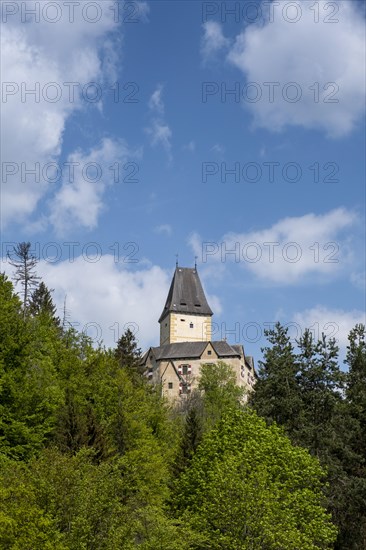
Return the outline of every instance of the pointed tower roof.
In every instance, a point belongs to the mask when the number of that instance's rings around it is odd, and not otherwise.
[[[184,268],[176,266],[173,278],[168,295],[164,309],[159,319],[159,324],[167,314],[171,312],[210,316],[214,314],[209,306],[203,290],[201,282],[196,268]]]

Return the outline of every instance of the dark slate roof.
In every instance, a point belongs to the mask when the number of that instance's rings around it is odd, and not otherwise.
[[[240,355],[240,351],[236,350],[235,350],[234,346],[230,346],[226,341],[216,341],[211,343],[215,351],[219,358],[220,357],[236,356]]]
[[[153,348],[153,352],[155,356],[156,360],[168,359],[189,358],[199,358],[202,354],[204,350],[207,345],[207,342],[183,342],[179,343],[169,344],[159,347]]]
[[[240,345],[232,345],[231,347],[240,355],[245,355],[243,346],[239,344]]]
[[[213,313],[208,304],[198,274],[197,269],[193,268],[187,268],[177,267],[175,271],[168,295],[165,306],[159,319],[159,323],[169,312],[185,313],[188,314],[196,314],[212,316]]]
[[[165,345],[159,347],[151,348],[156,360],[179,359],[200,358],[203,352],[209,343],[206,341],[199,341],[197,342],[183,342]],[[215,342],[210,342],[212,346],[219,358],[232,356],[238,356],[241,354],[225,341],[213,341]]]

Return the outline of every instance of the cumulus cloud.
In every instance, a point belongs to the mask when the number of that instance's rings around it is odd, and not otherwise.
[[[229,46],[230,42],[224,35],[220,24],[214,21],[207,21],[202,25],[204,33],[201,42],[201,55],[204,62],[206,62],[214,57],[216,54]]]
[[[54,264],[50,256],[47,261],[41,260],[37,265],[37,273],[49,288],[54,288],[53,298],[57,307],[57,314],[62,318],[66,296],[67,322],[79,331],[84,331],[97,343],[102,340],[105,345],[113,347],[121,334],[130,326],[139,341],[139,346],[145,349],[150,345],[159,345],[159,329],[158,320],[164,305],[169,288],[171,275],[158,266],[141,262],[137,269],[130,269],[119,255],[99,254],[97,242],[94,246],[83,246],[84,254],[74,257],[72,253],[68,259]],[[1,268],[11,277],[13,269],[5,259]]]
[[[99,147],[92,149],[87,155],[79,150],[69,156],[65,165],[62,186],[51,201],[51,208],[50,221],[58,235],[65,235],[72,229],[79,226],[91,229],[97,226],[99,216],[104,207],[103,197],[108,186],[121,182],[124,176],[124,167],[128,159],[139,158],[139,152],[133,152],[129,150],[125,142],[121,140],[117,141],[105,138]]]
[[[315,4],[300,0],[291,3],[292,11],[286,7],[286,3],[273,3],[271,15],[264,24],[250,24],[237,37],[227,57],[228,61],[240,69],[245,76],[246,83],[252,83],[252,87],[246,89],[245,102],[254,115],[256,124],[269,130],[279,131],[290,125],[325,131],[327,135],[336,138],[349,134],[362,119],[365,107],[364,99],[365,91],[364,27],[365,21],[357,2],[340,0],[331,3],[321,0]]]
[[[95,88],[85,92],[85,86],[92,82],[103,88],[109,79],[115,78],[118,60],[116,54],[111,55],[115,49],[115,31],[118,25],[110,8],[115,3],[109,0],[93,3],[100,11],[100,20],[91,23],[90,19],[94,18],[96,8],[82,15],[82,4],[75,7],[73,20],[64,2],[55,2],[44,15],[42,3],[31,1],[19,3],[18,7],[41,10],[39,21],[30,16],[25,24],[21,9],[2,24],[1,41],[1,54],[3,89],[2,117],[3,131],[6,136],[2,143],[2,163],[11,163],[7,177],[2,176],[3,224],[15,220],[21,222],[35,210],[40,199],[50,188],[50,184],[42,175],[42,169],[48,162],[56,162],[61,152],[63,135],[67,121],[72,114],[85,105],[85,95],[94,98]],[[26,170],[34,169],[38,162],[42,176],[26,175]],[[59,8],[60,20],[50,24],[49,19],[55,16],[57,4]]]
[[[364,311],[356,310],[347,311],[340,309],[336,309],[328,308],[322,305],[318,305],[304,311],[295,313],[293,320],[297,326],[300,337],[306,327],[310,329],[316,339],[320,339],[323,332],[328,337],[332,337],[336,339],[338,346],[344,350],[346,349],[348,342],[348,335],[350,331],[356,324],[360,323],[365,324],[366,320]]]
[[[278,284],[296,284],[311,276],[313,280],[317,276],[328,279],[334,278],[344,269],[351,268],[355,253],[349,241],[349,230],[354,228],[358,222],[358,218],[356,214],[343,208],[339,208],[324,214],[316,215],[312,213],[297,217],[290,217],[282,219],[269,228],[245,233],[228,233],[217,241],[203,241],[199,235],[193,234],[190,238],[190,243],[196,255],[202,258],[203,262],[219,262],[223,263],[236,262],[261,280]]]
[[[72,247],[69,257],[63,261],[54,262],[51,256],[53,249],[51,245],[46,255],[44,246],[43,257],[48,257],[46,262],[43,258],[37,265],[37,273],[49,288],[54,288],[53,298],[57,307],[57,314],[62,318],[66,296],[67,322],[78,330],[86,333],[97,343],[102,340],[106,346],[114,347],[118,338],[127,328],[131,328],[138,340],[139,346],[144,349],[152,345],[159,345],[159,326],[158,321],[166,299],[171,281],[172,271],[166,271],[159,266],[137,257],[139,264],[134,264],[133,270],[115,248],[115,254],[103,254],[97,244],[79,245],[76,252],[83,248],[83,254],[74,256]],[[215,313],[221,313],[220,302],[216,296],[208,294],[208,300]],[[14,269],[5,258],[1,268],[11,277]]]

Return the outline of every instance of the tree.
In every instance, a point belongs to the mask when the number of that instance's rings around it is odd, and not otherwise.
[[[198,548],[209,548],[213,550],[272,550],[285,548],[289,550],[315,550],[319,548],[330,548],[335,539],[336,530],[322,505],[322,479],[324,474],[317,459],[311,457],[306,450],[292,446],[289,440],[276,425],[266,426],[265,421],[256,416],[255,411],[234,409],[225,413],[216,427],[206,434],[189,467],[181,476],[175,503],[177,515],[205,537],[205,545]]]
[[[55,366],[57,354],[57,340],[53,331],[46,326],[34,326],[23,318],[20,301],[13,291],[13,286],[4,276],[0,276],[0,300],[1,304],[0,329],[0,444],[1,452],[15,458],[27,458],[40,450],[52,432],[56,421],[56,412],[63,398]]]
[[[127,369],[132,373],[138,373],[142,374],[141,361],[141,349],[137,347],[137,342],[133,332],[128,327],[124,334],[120,338],[117,344],[117,347],[115,351],[115,355],[119,362],[120,366]]]
[[[34,487],[29,481],[29,471],[24,463],[12,461],[2,457],[0,472],[0,547],[5,549],[19,550],[28,548],[46,550],[69,550],[62,542],[62,534],[58,531],[55,519],[38,504]]]
[[[349,348],[346,361],[351,368],[347,377],[340,369],[338,358],[338,348],[333,338],[329,340],[323,335],[319,341],[315,340],[310,330],[305,330],[303,336],[299,339],[296,354],[283,328],[277,325],[274,332],[267,332],[273,347],[265,348],[264,359],[255,391],[250,400],[256,410],[270,423],[274,421],[283,426],[293,443],[303,446],[318,458],[327,471],[327,485],[324,491],[333,520],[339,528],[339,533],[335,546],[336,550],[362,550],[366,545],[366,519],[363,511],[366,507],[365,450],[365,432],[360,431],[359,415],[365,410],[365,385],[365,349],[363,329],[359,327],[351,331]],[[345,390],[345,377],[348,382]]]
[[[339,520],[342,528],[337,549],[362,550],[366,547],[366,422],[366,337],[365,325],[357,324],[350,332],[345,362],[349,368],[346,378],[346,391],[345,416],[348,421],[347,429],[343,433],[348,435],[351,451],[344,463],[344,468],[347,474],[346,481],[342,487],[343,505]]]
[[[37,286],[39,278],[35,273],[35,267],[38,261],[36,257],[30,252],[31,242],[21,242],[15,247],[13,247],[13,258],[9,252],[8,255],[10,263],[15,269],[14,279],[16,283],[20,282],[23,288],[23,317],[26,317],[30,294],[31,289],[36,286]]]
[[[302,400],[303,418],[303,424],[299,435],[300,443],[308,448],[318,456],[330,455],[333,446],[337,445],[338,433],[336,419],[340,408],[344,377],[338,365],[338,348],[334,339],[327,340],[324,334],[318,342],[314,341],[312,334],[307,328],[298,342],[299,350],[299,386]]]
[[[361,456],[366,457],[366,340],[366,332],[365,325],[357,324],[353,330],[349,333],[349,344],[347,348],[347,354],[345,362],[349,368],[347,376],[346,395],[352,417],[358,422],[358,433],[355,442],[357,449]]]
[[[298,365],[293,347],[288,334],[288,329],[277,323],[273,329],[264,331],[266,336],[271,345],[262,349],[264,360],[260,362],[258,377],[254,391],[251,395],[249,401],[256,411],[269,422],[274,422],[285,427],[294,436],[299,427],[301,410],[301,398],[298,383]]]
[[[179,474],[188,467],[205,433],[214,427],[228,409],[242,407],[245,391],[236,384],[236,377],[232,367],[221,360],[214,364],[201,364],[198,388],[179,406],[179,411],[183,420],[182,425],[180,445],[175,463],[175,473]]]
[[[239,407],[243,402],[245,390],[237,385],[235,374],[231,366],[222,361],[218,361],[217,364],[201,364],[198,388],[201,393],[203,402],[203,409],[204,431],[214,426],[228,408]]]
[[[33,292],[30,299],[28,311],[30,315],[35,316],[45,316],[52,320],[55,324],[60,325],[60,320],[56,316],[56,307],[53,302],[51,293],[52,293],[54,289],[49,290],[43,281],[42,281],[38,287]]]

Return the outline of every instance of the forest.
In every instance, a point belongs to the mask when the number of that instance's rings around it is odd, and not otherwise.
[[[93,346],[91,340],[57,316],[51,290],[36,275],[36,259],[29,255],[30,243],[19,243],[11,259],[15,270],[13,281],[3,273],[0,278],[0,548],[6,550],[313,550],[317,549],[362,550],[366,548],[366,350],[365,325],[357,325],[350,331],[344,366],[340,361],[336,340],[323,337],[317,342],[308,329],[295,344],[281,323],[266,332],[267,342],[259,365],[255,392],[247,400],[228,364],[202,365],[197,389],[173,404],[164,398],[161,387],[150,384],[140,366],[141,352],[132,332],[127,329],[113,349]]]

